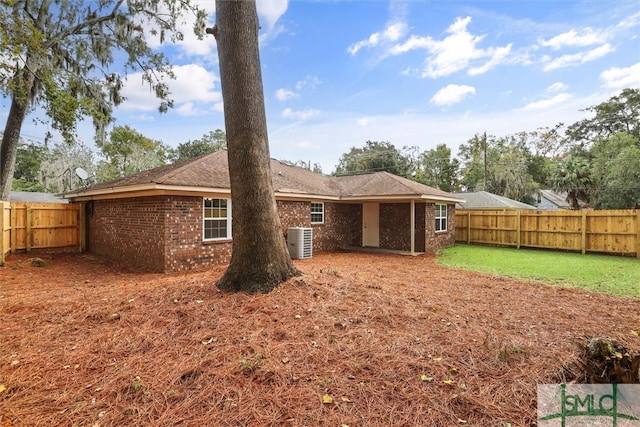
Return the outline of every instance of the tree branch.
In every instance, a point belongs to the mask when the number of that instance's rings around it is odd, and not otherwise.
[[[104,15],[99,17],[91,18],[65,30],[61,32],[50,40],[49,42],[45,44],[45,48],[49,48],[54,45],[58,43],[63,39],[70,35],[79,33],[83,28],[90,27],[101,22],[112,20],[117,15],[117,11],[124,2],[124,0],[118,0],[114,6],[112,10],[108,15]]]

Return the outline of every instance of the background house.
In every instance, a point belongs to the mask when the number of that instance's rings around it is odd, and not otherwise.
[[[130,263],[154,271],[176,271],[200,268],[210,265],[230,262],[233,236],[232,216],[233,204],[230,189],[226,151],[219,151],[202,157],[149,170],[68,193],[64,196],[86,206],[88,246],[91,251],[118,261]],[[278,209],[285,237],[289,227],[307,227],[313,229],[313,251],[325,251],[357,246],[419,252],[430,252],[455,243],[455,203],[463,200],[458,196],[384,172],[360,175],[335,177],[321,175],[271,159],[271,171]]]
[[[455,205],[457,209],[474,210],[534,210],[538,209],[534,206],[511,199],[484,191],[480,191],[476,192],[456,193],[453,194],[464,199],[464,202],[459,202]]]
[[[61,203],[66,204],[69,200],[50,193],[36,192],[10,191],[8,201],[11,202],[38,203]]]

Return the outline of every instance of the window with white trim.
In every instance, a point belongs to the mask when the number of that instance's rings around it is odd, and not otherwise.
[[[443,231],[447,231],[447,204],[435,204],[435,232]]]
[[[320,224],[324,223],[324,203],[311,203],[311,223],[314,224]]]
[[[204,241],[230,239],[231,237],[231,202],[227,199],[218,199],[204,198],[203,203],[203,237]]]

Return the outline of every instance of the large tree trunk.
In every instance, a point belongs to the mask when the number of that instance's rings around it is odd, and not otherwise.
[[[268,292],[284,281],[299,274],[292,263],[281,228],[272,183],[263,89],[258,46],[258,32],[259,28],[255,0],[216,0],[216,27],[214,31],[217,40],[227,142],[233,213],[233,251],[229,268],[216,285],[221,289],[233,291],[258,292]]]
[[[28,107],[27,102],[23,99],[19,98],[13,95],[11,105],[0,147],[0,200],[7,201],[12,187],[13,176],[15,169],[15,165],[20,136],[21,128],[25,118]]]

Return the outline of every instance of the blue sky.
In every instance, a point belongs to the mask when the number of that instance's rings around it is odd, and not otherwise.
[[[389,141],[398,147],[417,146],[422,152],[445,142],[454,152],[474,134],[484,132],[498,136],[564,123],[568,125],[584,117],[580,109],[600,103],[626,87],[640,88],[640,4],[639,0],[553,1],[444,1],[387,1],[377,0],[341,1],[257,0],[261,26],[261,57],[271,156],[276,158],[320,163],[325,174],[333,171],[341,155],[353,146],[362,147],[367,140]],[[213,36],[201,41],[189,35],[182,44],[161,47],[172,58],[178,79],[169,83],[176,103],[174,109],[163,115],[157,114],[157,102],[135,74],[129,76],[124,92],[128,99],[116,112],[117,125],[129,125],[147,136],[174,146],[224,126],[216,46]],[[23,128],[25,137],[37,140],[47,132],[46,125],[35,126],[30,119]],[[81,137],[90,145],[93,137],[90,124],[81,126]],[[210,13],[210,25],[215,21],[214,1],[199,1]],[[5,99],[0,106],[0,118],[5,121],[9,105]]]

